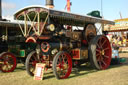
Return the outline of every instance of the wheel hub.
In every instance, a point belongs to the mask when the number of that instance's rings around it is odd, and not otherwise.
[[[99,49],[99,51],[98,51],[101,56],[104,55],[105,55],[105,51],[103,49]]]
[[[5,61],[4,64],[7,65],[9,64],[8,61]]]
[[[64,63],[63,68],[65,71],[68,67],[68,65],[66,64],[65,65]]]
[[[101,55],[104,55],[105,54],[104,50],[101,50]]]

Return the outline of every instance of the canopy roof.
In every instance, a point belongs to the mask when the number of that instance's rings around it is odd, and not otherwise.
[[[15,20],[15,22],[9,21],[0,21],[0,26],[3,27],[7,27],[18,28],[19,27],[19,23],[22,27],[24,26],[24,22],[19,22],[18,24]],[[30,24],[27,25],[30,26]]]
[[[20,10],[15,13],[14,18],[18,20],[24,20],[25,18],[24,14],[25,15],[27,14],[29,16],[30,20],[33,20],[36,13],[39,13],[40,15],[40,19],[42,19],[46,18],[47,14],[50,18],[51,19],[53,19],[60,20],[58,21],[64,24],[65,24],[80,25],[78,26],[85,25],[87,23],[99,23],[110,24],[114,24],[114,22],[112,21],[107,20],[95,17],[85,15],[81,15],[73,13],[62,11],[60,11],[48,8],[41,6],[28,6],[30,7],[26,7]]]

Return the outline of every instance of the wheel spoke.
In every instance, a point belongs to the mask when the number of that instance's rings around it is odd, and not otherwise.
[[[67,59],[65,63],[68,64],[68,60]]]
[[[9,66],[5,65],[5,70],[8,71],[8,67]]]
[[[105,44],[106,40],[100,45],[103,46]]]
[[[107,64],[102,60],[101,62],[106,66]]]
[[[8,70],[10,70],[9,67],[10,67],[9,64],[5,65],[7,66]]]
[[[37,56],[33,56],[33,58],[37,61],[38,61]]]
[[[60,62],[58,63],[62,63],[62,58],[60,56],[58,61]]]
[[[101,45],[102,41],[102,38],[99,39],[99,45],[101,49],[103,47],[101,46],[102,44]]]
[[[101,61],[99,61],[99,65],[102,70],[102,68]]]
[[[96,55],[96,56],[100,56],[100,53],[99,53],[97,54]]]
[[[29,65],[32,65],[33,63],[34,62],[29,62]]]
[[[62,68],[57,71],[60,76],[63,77],[66,75],[67,69],[64,69]]]
[[[68,60],[66,59],[63,60],[65,64],[68,64]]]
[[[96,51],[100,52],[99,48],[98,50],[97,48]]]
[[[101,37],[99,42],[100,46],[102,42],[101,43],[102,39]]]
[[[8,64],[8,68],[10,68],[11,70],[12,66],[11,64],[10,64]]]
[[[109,58],[109,56],[104,55],[105,58]]]
[[[36,61],[35,60],[35,58],[30,58],[30,62]]]
[[[109,49],[109,47],[103,49],[104,51]]]
[[[63,70],[62,73],[63,76],[67,75],[66,74],[65,70]]]
[[[100,60],[100,55],[97,59],[98,63]]]
[[[65,62],[64,57],[64,55],[62,55],[62,62]]]
[[[97,44],[95,45],[99,47],[97,48],[101,48],[99,45],[99,44]]]

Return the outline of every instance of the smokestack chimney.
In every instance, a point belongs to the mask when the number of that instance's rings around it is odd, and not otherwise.
[[[54,4],[53,0],[46,0],[46,2],[45,6],[49,8],[54,8]]]
[[[1,0],[0,1],[0,19],[2,19],[2,4]]]

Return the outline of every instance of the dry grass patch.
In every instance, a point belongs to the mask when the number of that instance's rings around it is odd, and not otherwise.
[[[17,68],[14,72],[8,73],[0,73],[0,85],[128,85],[128,64],[118,65],[112,66],[111,65],[109,69],[105,70],[99,71],[89,68],[85,66],[83,66],[77,69],[73,69],[72,73],[68,79],[58,80],[55,78],[52,72],[52,70],[50,70],[44,74],[44,80],[41,81],[33,80],[33,77],[30,77],[26,72],[23,65],[19,64],[17,67]]]

